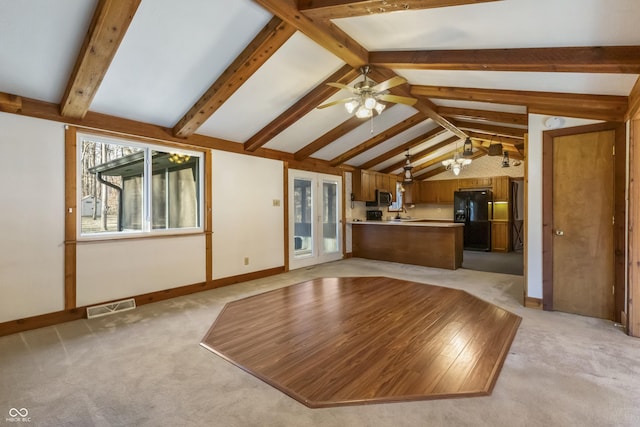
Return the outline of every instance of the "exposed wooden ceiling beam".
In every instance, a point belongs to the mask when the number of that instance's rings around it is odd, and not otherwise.
[[[517,105],[526,105],[531,113],[533,108],[537,111],[560,110],[574,111],[573,117],[595,118],[599,119],[604,116],[611,117],[616,117],[619,122],[627,111],[627,96],[573,94],[569,93],[541,92],[471,88],[428,86],[413,86],[410,93],[414,96],[433,98],[499,103]]]
[[[354,115],[335,128],[324,134],[295,153],[294,158],[298,161],[304,160],[313,154],[359,126],[363,124],[363,121]]]
[[[21,111],[22,107],[22,97],[15,95],[0,92],[0,111],[10,113],[17,113]]]
[[[253,151],[262,146],[300,119],[328,98],[337,93],[340,89],[327,85],[327,83],[334,82],[345,84],[349,83],[361,74],[349,65],[345,65],[308,93],[301,99],[245,142],[243,147],[247,151]]]
[[[174,136],[187,137],[196,132],[198,128],[256,72],[296,31],[294,27],[277,17],[273,17],[270,22],[266,25],[244,50],[218,78],[212,85],[177,123],[173,128]]]
[[[396,147],[383,154],[380,155],[375,158],[370,160],[359,166],[362,169],[369,169],[406,151],[430,140],[448,131],[440,127],[437,127]]]
[[[523,139],[519,138],[509,137],[505,136],[501,136],[497,138],[492,134],[487,134],[469,131],[469,136],[474,140],[485,141],[489,143],[493,142],[497,142],[509,144],[514,145],[519,145],[523,144]]]
[[[412,116],[383,131],[375,136],[340,155],[329,162],[331,166],[338,166],[370,149],[407,130],[426,120],[425,114],[418,112]]]
[[[457,136],[453,136],[449,138],[423,150],[417,153],[411,154],[411,162],[413,163],[418,161],[430,155],[437,150],[442,148],[455,142],[461,139]],[[402,161],[397,162],[392,165],[387,167],[379,172],[386,173],[391,173],[396,170],[400,168],[405,164],[405,160],[400,160]]]
[[[279,17],[293,26],[312,40],[341,59],[346,63],[357,69],[361,66],[367,64],[369,55],[368,51],[359,44],[342,30],[328,20],[313,20],[300,12],[296,0],[253,0],[274,15]]]
[[[456,135],[462,138],[466,138],[467,135],[436,111],[437,107],[429,99],[419,99],[413,107],[420,111],[444,128]],[[373,67],[370,75],[373,80],[379,83],[387,80],[396,76],[396,74],[391,70],[385,68]],[[413,97],[411,88],[407,83],[393,88],[390,90],[393,94],[402,96]]]
[[[462,108],[448,107],[438,107],[437,112],[443,116],[458,120],[475,120],[486,121],[519,125],[528,125],[528,115],[525,113],[522,114],[496,111],[480,110]]]
[[[572,47],[505,49],[459,50],[386,51],[370,53],[370,63],[394,69],[448,70],[511,71],[559,72],[617,73],[640,74],[640,46],[602,46],[600,47]]]
[[[525,129],[503,126],[474,122],[461,121],[457,121],[456,125],[463,129],[470,130],[482,133],[487,133],[493,135],[504,136],[508,136],[518,138],[524,138],[524,134],[528,131]]]
[[[447,171],[446,167],[442,166],[433,169],[420,174],[420,175],[417,179],[421,181],[425,180],[431,177]],[[473,160],[482,157],[486,155],[486,152],[480,151],[476,151],[478,152],[474,152],[472,156],[469,157]]]
[[[495,0],[405,0],[397,2],[393,2],[380,0],[298,0],[299,9],[306,15],[315,19],[333,19],[383,13],[406,10],[415,10],[453,6],[486,2]]]
[[[99,0],[91,23],[70,77],[60,104],[62,117],[83,118],[89,109],[92,101],[125,34],[141,0]]]

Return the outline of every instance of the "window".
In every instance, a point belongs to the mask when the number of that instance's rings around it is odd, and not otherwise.
[[[78,134],[78,170],[79,222],[80,234],[86,236],[102,234],[143,233],[201,230],[202,216],[202,153],[183,150],[177,150],[135,142],[97,136]]]
[[[403,202],[404,188],[401,182],[397,182],[396,185],[396,190],[395,192],[396,200],[389,206],[388,211],[395,212],[399,212],[403,210]]]

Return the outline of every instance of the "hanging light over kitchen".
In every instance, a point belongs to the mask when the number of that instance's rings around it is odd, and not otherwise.
[[[472,142],[470,138],[471,137],[467,137],[464,143],[463,148],[463,153],[462,153],[464,157],[469,157],[473,155],[473,149]]]
[[[509,159],[509,155],[507,151],[504,151],[503,154],[502,162],[501,167],[503,168],[510,167]]]
[[[410,162],[410,155],[408,149],[407,152],[405,156],[406,158],[405,164],[403,167],[404,171],[404,175],[403,184],[409,184],[413,182],[413,177],[411,171],[413,167]]]
[[[463,158],[459,156],[457,146],[457,141],[456,146],[453,158],[442,161],[443,166],[448,170],[453,170],[454,175],[458,176],[461,170],[465,167],[471,164],[472,160],[468,158]],[[466,140],[465,143],[466,146]]]

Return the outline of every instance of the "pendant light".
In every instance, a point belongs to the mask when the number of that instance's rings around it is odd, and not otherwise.
[[[463,153],[462,153],[464,157],[468,157],[473,156],[473,146],[470,137],[467,137],[463,145]]]
[[[404,171],[404,175],[403,184],[409,184],[413,182],[413,177],[411,171],[413,167],[410,162],[410,155],[407,149],[407,152],[405,156],[406,158],[405,164],[403,167]]]
[[[501,167],[503,168],[510,167],[509,156],[508,152],[504,150],[503,155]]]

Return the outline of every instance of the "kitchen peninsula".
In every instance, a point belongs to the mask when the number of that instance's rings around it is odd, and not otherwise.
[[[447,222],[439,222],[415,220],[403,221],[352,221],[352,240],[353,256],[357,257],[448,269],[456,269],[461,267],[463,256],[463,224]]]

